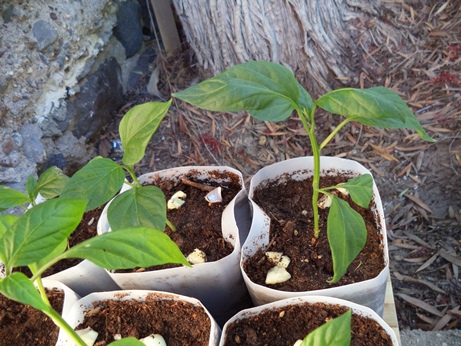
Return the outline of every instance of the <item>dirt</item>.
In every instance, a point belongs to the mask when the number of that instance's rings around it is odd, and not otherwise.
[[[298,340],[302,340],[308,334],[326,322],[330,319],[335,318],[343,314],[347,311],[346,307],[335,305],[326,305],[322,303],[316,303],[314,304],[303,304],[279,308],[266,309],[261,313],[256,316],[245,317],[237,321],[230,324],[225,340],[224,346],[237,346],[241,345],[256,346],[266,345],[275,346],[292,346]],[[373,320],[369,318],[353,313],[351,321],[351,346],[364,345],[377,346],[392,345],[392,341],[384,329]]]
[[[366,280],[376,277],[385,266],[383,251],[382,238],[378,230],[375,216],[371,209],[362,208],[351,201],[349,197],[342,197],[364,218],[368,233],[366,245],[361,252],[351,264],[343,278],[333,285],[326,282],[333,278],[333,264],[331,252],[327,237],[326,226],[328,210],[319,210],[319,220],[320,234],[319,238],[315,239],[312,221],[313,217],[311,198],[312,194],[312,179],[298,181],[286,180],[282,178],[282,184],[278,178],[260,186],[254,191],[254,201],[271,217],[271,222],[269,246],[264,250],[260,250],[244,263],[244,269],[252,281],[261,285],[265,285],[265,277],[269,269],[273,267],[265,255],[266,251],[274,251],[281,252],[292,260],[287,269],[292,277],[289,281],[268,286],[274,289],[297,292],[335,287]],[[347,181],[350,177],[344,176],[326,176],[321,179],[321,187],[333,186]],[[307,215],[303,216],[302,211],[307,211]]]
[[[172,179],[157,178],[154,182],[163,192],[167,201],[178,191],[182,191],[186,194],[185,203],[178,209],[167,210],[167,217],[177,230],[173,232],[167,225],[165,232],[175,242],[186,257],[196,249],[203,251],[206,255],[206,262],[216,261],[230,255],[234,249],[233,245],[224,238],[222,232],[222,214],[224,210],[241,189],[238,176],[233,173],[216,171],[210,172],[211,179],[198,178],[196,171],[192,170],[186,175],[179,175]],[[192,186],[190,182],[197,183],[202,186],[216,188],[220,186],[222,190],[222,203],[208,203],[205,198],[209,191]],[[144,268],[134,268],[136,272],[165,269],[179,266],[172,264]],[[120,270],[119,272],[132,272],[125,270]]]
[[[59,329],[50,318],[43,313],[27,305],[21,304],[8,299],[0,294],[0,345],[9,346],[13,345],[20,346],[54,346],[58,338]],[[61,312],[63,307],[64,293],[56,289],[46,291],[51,305],[56,311]]]
[[[152,334],[161,334],[169,346],[196,346],[209,344],[211,321],[203,308],[189,303],[170,300],[158,300],[148,296],[145,302],[133,300],[120,301],[116,300],[106,300],[94,303],[94,308],[86,311],[84,321],[75,329],[77,330],[89,327],[98,332],[98,339],[94,346],[104,346],[114,341],[114,336],[119,333],[122,338],[132,336],[139,339],[146,337]]]

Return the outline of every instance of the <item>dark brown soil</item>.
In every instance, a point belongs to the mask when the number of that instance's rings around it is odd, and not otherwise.
[[[8,299],[0,294],[0,345],[11,346],[11,345],[20,346],[54,346],[58,338],[59,329],[48,316],[30,306],[19,303]],[[63,292],[56,289],[47,292],[51,305],[56,311],[61,312],[63,306],[64,296]]]
[[[186,257],[196,249],[200,249],[207,254],[206,262],[216,261],[229,255],[234,250],[233,245],[223,238],[221,220],[223,211],[241,189],[238,176],[232,173],[215,171],[211,174],[212,178],[208,180],[199,180],[196,176],[195,172],[192,171],[185,176],[188,180],[208,186],[216,187],[221,186],[223,199],[222,203],[209,203],[204,199],[208,192],[195,187],[183,183],[179,177],[173,181],[170,179],[158,179],[155,183],[164,193],[167,201],[178,191],[183,191],[187,196],[183,205],[180,209],[175,209],[167,211],[167,217],[177,230],[174,232],[168,227],[164,230],[178,246],[182,252]],[[156,270],[175,267],[178,266],[169,264],[143,269],[146,270]],[[223,182],[219,181],[223,178]]]
[[[374,214],[370,209],[364,209],[352,202],[350,198],[346,199],[354,209],[364,217],[368,233],[366,245],[362,251],[349,267],[347,272],[341,280],[334,284],[326,283],[333,277],[333,269],[331,253],[327,238],[326,225],[328,210],[319,209],[320,217],[320,236],[316,241],[313,234],[311,198],[312,194],[312,179],[302,181],[270,182],[266,187],[257,189],[254,194],[254,200],[271,218],[270,238],[269,247],[263,251],[259,251],[244,263],[244,269],[253,282],[264,285],[267,271],[274,266],[266,259],[265,252],[270,251],[282,252],[290,258],[291,262],[287,269],[293,277],[287,282],[271,285],[271,288],[287,291],[307,291],[339,286],[362,281],[376,277],[385,266],[383,252],[382,237],[378,232]],[[346,176],[338,177],[329,176],[321,178],[321,187],[332,186],[348,180]],[[309,212],[306,216],[302,216],[303,209]]]
[[[267,309],[256,316],[243,318],[230,324],[225,340],[224,346],[244,346],[242,345],[255,346],[269,345],[272,346],[292,346],[297,340],[301,340],[309,333],[329,320],[338,317],[346,312],[348,308],[337,305],[326,305],[322,303],[310,304],[305,304],[297,305],[280,308]],[[393,345],[390,337],[381,326],[373,320],[353,313],[351,323],[351,346],[364,345],[376,346]]]
[[[119,334],[123,337],[131,336],[140,339],[156,333],[162,335],[168,346],[183,345],[197,346],[209,344],[211,321],[203,308],[189,303],[170,300],[155,300],[155,297],[148,296],[145,302],[140,302],[133,300],[122,301],[114,300],[106,300],[94,303],[94,308],[86,311],[84,321],[76,329],[83,329],[90,327],[99,333],[95,346],[104,346],[114,341],[114,335]]]

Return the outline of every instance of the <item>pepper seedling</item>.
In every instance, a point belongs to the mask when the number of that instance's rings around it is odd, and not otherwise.
[[[86,259],[101,267],[111,270],[153,266],[172,263],[190,266],[176,244],[163,232],[167,223],[165,198],[161,190],[152,186],[141,186],[134,174],[134,164],[140,161],[144,155],[147,144],[169,108],[171,101],[167,103],[152,102],[134,107],[125,115],[120,125],[120,131],[124,148],[123,165],[119,165],[111,160],[99,157],[92,160],[69,179],[57,168],[53,167],[44,172],[37,180],[30,178],[26,185],[26,194],[0,185],[0,212],[21,205],[26,211],[20,216],[5,214],[0,216],[0,261],[4,264],[0,274],[0,293],[8,298],[33,307],[45,313],[80,346],[87,345],[79,336],[50,305],[40,277],[46,269],[62,259],[71,258]],[[123,214],[113,216],[112,231],[89,239],[68,249],[67,239],[82,219],[84,212],[98,207],[110,200],[120,189],[124,183],[131,184],[133,188],[115,198],[113,202],[118,201],[111,212]],[[119,346],[128,345],[145,345],[134,338],[126,338],[110,344]],[[28,265],[33,275],[29,278],[21,272],[13,272],[14,268]],[[133,177],[133,183],[125,182],[125,170]],[[36,200],[39,195],[46,199],[43,203],[36,204]],[[33,286],[36,282],[38,290]],[[134,210],[134,215],[128,214]]]
[[[367,235],[366,227],[363,219],[348,203],[330,191],[339,188],[347,190],[352,200],[361,207],[368,208],[373,194],[373,184],[371,175],[360,175],[339,186],[320,188],[320,178],[321,172],[320,161],[321,151],[342,128],[351,121],[374,127],[398,129],[402,128],[415,130],[423,140],[434,141],[426,132],[400,96],[392,90],[382,87],[375,87],[367,89],[344,88],[329,92],[314,101],[307,91],[297,82],[292,72],[280,64],[262,61],[251,61],[230,68],[226,71],[189,88],[172,95],[177,98],[204,109],[222,112],[232,112],[247,111],[254,119],[276,122],[285,120],[295,111],[308,135],[314,159],[312,204],[313,210],[314,240],[319,237],[319,212],[318,208],[319,194],[328,195],[331,199],[327,221],[327,234],[333,260],[333,277],[328,283],[335,283],[341,279],[352,262],[365,246]],[[344,116],[344,120],[319,144],[316,135],[316,122],[315,115],[317,108],[321,108],[333,114]]]
[[[310,333],[302,340],[298,340],[293,346],[349,346],[351,341],[351,323],[352,311],[348,310],[343,314],[331,320],[320,326]]]

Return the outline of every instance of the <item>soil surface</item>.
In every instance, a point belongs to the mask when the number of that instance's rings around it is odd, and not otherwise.
[[[267,309],[256,316],[245,317],[237,321],[230,324],[225,340],[224,346],[237,346],[241,345],[254,346],[268,345],[273,346],[293,346],[297,340],[302,340],[308,334],[331,319],[338,317],[347,311],[346,307],[335,305],[326,305],[322,303],[304,304],[272,309]],[[378,346],[392,345],[391,338],[382,327],[373,320],[353,313],[351,321],[351,346],[361,345]]]
[[[133,300],[120,301],[116,300],[106,300],[94,303],[94,308],[86,311],[84,321],[75,329],[77,330],[89,327],[98,332],[98,337],[95,346],[104,346],[114,341],[114,336],[119,334],[122,338],[131,336],[140,339],[153,334],[161,334],[165,340],[168,346],[196,346],[209,344],[211,321],[203,308],[189,303],[176,301],[167,299],[163,300],[157,300],[152,297],[148,296],[145,302]]]
[[[348,197],[344,197],[353,209],[364,218],[368,233],[365,247],[351,264],[343,278],[334,284],[330,284],[326,281],[333,278],[333,262],[326,231],[327,225],[328,209],[319,209],[319,220],[320,234],[319,238],[315,240],[313,225],[311,221],[313,217],[311,198],[312,194],[312,179],[295,181],[281,177],[284,182],[280,182],[280,178],[261,185],[254,191],[254,200],[271,218],[269,246],[265,250],[260,250],[243,264],[245,271],[253,282],[279,290],[299,292],[340,286],[375,278],[385,267],[382,241],[382,237],[379,233],[375,216],[371,209],[366,209],[357,205]],[[274,266],[265,255],[266,251],[272,251],[281,252],[292,260],[286,270],[291,274],[291,279],[285,282],[271,285],[265,285],[266,273]],[[341,176],[326,176],[321,178],[321,187],[334,186],[347,181],[351,177]]]
[[[54,346],[58,338],[59,329],[50,318],[43,313],[27,305],[21,304],[8,299],[0,294],[0,345],[9,346],[13,345],[18,346]],[[64,300],[64,296],[63,292],[56,289],[46,291],[51,305],[59,314],[62,310]]]

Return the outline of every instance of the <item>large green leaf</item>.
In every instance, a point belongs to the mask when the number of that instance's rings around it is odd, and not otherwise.
[[[108,211],[108,219],[110,227],[114,231],[125,228],[142,226],[149,227],[160,230],[164,230],[166,222],[166,203],[164,194],[157,186],[137,186],[122,193],[113,200],[109,206]]]
[[[300,346],[349,346],[351,341],[351,319],[352,313],[350,309],[347,312],[340,316],[327,322],[316,329],[307,335],[302,342]]]
[[[300,90],[297,82],[292,72],[280,64],[262,61],[252,61],[243,64],[234,66],[222,73],[187,89],[172,95],[177,98],[202,108],[214,111],[235,112],[244,110],[257,119],[271,121],[280,121],[289,117],[294,109],[298,107]],[[307,106],[308,100],[303,93],[303,105]]]
[[[189,264],[175,243],[163,232],[149,228],[143,227],[131,228],[105,233],[99,236],[87,240],[69,249],[62,257],[65,258],[80,258],[87,259],[99,266],[110,270],[123,269],[129,269],[137,267],[146,267],[170,263],[175,263],[189,266]]]
[[[359,89],[347,88],[335,90],[328,93],[319,98],[314,104],[332,113],[342,115],[369,126],[373,126],[381,128],[403,128],[416,130],[423,140],[434,141],[425,131],[413,113],[399,95],[393,91],[384,87],[374,87],[367,89]]]
[[[350,207],[348,203],[337,197],[333,196],[327,220],[327,234],[332,253],[334,276],[329,283],[334,283],[340,280],[346,272],[348,267],[361,251],[365,245],[367,237],[367,231],[363,217]]]
[[[12,300],[19,302],[23,304],[29,305],[38,310],[43,311],[48,311],[52,308],[44,302],[41,298],[39,293],[32,282],[28,279],[26,275],[20,272],[15,272],[3,279],[0,279],[0,292],[6,297]]]
[[[51,199],[59,195],[60,195],[69,179],[58,167],[52,166],[41,174],[35,187],[36,191],[41,194],[41,196],[47,199]]]
[[[351,179],[339,187],[344,188],[350,193],[351,198],[355,203],[364,208],[367,208],[373,196],[373,180],[371,174],[365,174]]]
[[[33,176],[29,176],[29,177],[26,183],[26,192],[29,198],[29,201],[35,201],[36,198],[38,194],[38,192],[36,188],[38,182]]]
[[[29,202],[29,200],[25,194],[19,191],[15,190],[3,185],[0,185],[0,212],[1,212],[13,207],[19,206],[25,203]]]
[[[5,264],[10,268],[17,266],[25,266],[39,261],[50,253],[66,239],[81,221],[86,205],[86,201],[75,199],[63,198],[49,200],[30,209],[20,217],[12,226],[12,232],[7,232],[3,237],[5,249]]]
[[[169,102],[150,102],[138,105],[129,110],[120,122],[119,131],[124,153],[122,160],[125,165],[133,165],[139,162],[144,156],[147,145],[170,107],[172,100],[167,101]]]
[[[111,160],[100,157],[96,157],[71,177],[61,194],[62,197],[76,198],[89,200],[85,211],[94,209],[106,203],[119,191],[123,184],[125,177],[125,173],[122,167]]]

